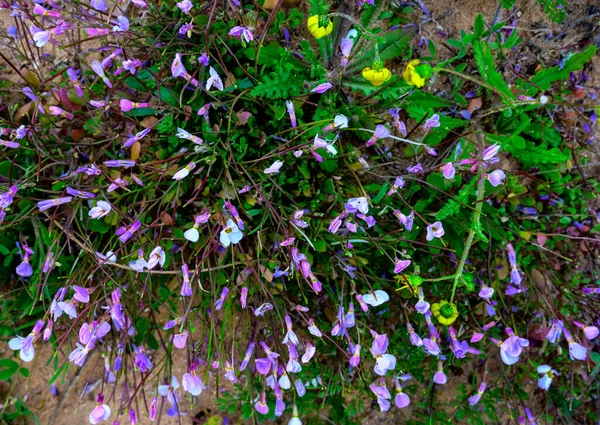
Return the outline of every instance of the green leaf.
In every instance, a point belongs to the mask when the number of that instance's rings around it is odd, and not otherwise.
[[[11,359],[5,358],[7,359],[1,359],[0,362],[0,367],[3,367],[7,369],[14,369],[14,370],[18,369],[19,365],[17,362]]]
[[[104,221],[104,220],[95,219],[91,219],[88,223],[88,230],[102,234],[104,234],[108,232],[110,228]]]
[[[412,39],[414,31],[410,30],[406,32],[402,30],[395,30],[386,33],[383,41],[378,44],[380,59],[384,61],[394,59],[402,56],[407,50],[409,41]],[[348,66],[346,70],[349,74],[367,67],[371,66],[375,58],[375,47],[371,46],[365,53],[351,62]]]
[[[535,84],[542,90],[546,90],[550,88],[551,84],[556,81],[567,79],[571,72],[581,70],[586,63],[596,54],[596,46],[592,44],[587,49],[582,52],[574,54],[567,58],[562,66],[558,65],[558,66],[551,67],[537,73],[531,80]],[[527,88],[528,95],[532,96],[538,92],[538,89],[530,85],[523,81],[519,80],[518,85],[522,88]]]
[[[484,81],[501,92],[507,98],[512,99],[516,97],[512,93],[503,79],[501,74],[495,69],[495,61],[489,47],[485,41],[475,41],[473,45],[475,62],[476,62],[478,69]]]
[[[361,90],[365,96],[369,96],[377,91],[381,91],[374,96],[376,99],[386,101],[393,101],[403,96],[412,90],[412,87],[407,84],[403,78],[395,77],[395,76],[381,87],[375,87],[361,76],[360,77],[356,77],[345,79],[342,84],[347,87],[356,92]],[[394,81],[389,86],[390,81]],[[383,90],[382,87],[386,87]]]
[[[485,30],[485,24],[484,19],[481,13],[478,13],[478,14],[475,19],[474,24],[474,33],[478,36],[480,36]]]
[[[17,371],[17,369],[2,369],[4,370],[0,370],[0,381],[5,381],[11,378]]]
[[[252,96],[265,97],[272,99],[287,99],[293,96],[297,96],[301,94],[303,84],[303,80],[288,67],[283,68],[279,67],[280,71],[271,73],[269,76],[264,76],[263,81],[250,91]]]
[[[383,184],[379,190],[378,193],[375,198],[372,199],[372,203],[375,205],[379,204],[379,203],[387,192],[389,187],[389,182],[388,184],[387,182]]]
[[[323,253],[326,252],[327,245],[325,241],[321,240],[315,240],[313,243],[314,246],[317,252]]]
[[[22,367],[20,368],[19,369],[19,373],[25,378],[29,378],[30,374],[30,370],[26,368]]]

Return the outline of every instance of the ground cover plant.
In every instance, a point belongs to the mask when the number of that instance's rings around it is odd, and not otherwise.
[[[7,18],[2,33],[0,188],[1,313],[0,416],[5,423],[41,423],[29,403],[27,385],[45,365],[53,372],[43,381],[48,392],[68,394],[82,374],[74,409],[82,423],[222,423],[355,424],[376,410],[384,413],[377,423],[549,423],[597,423],[600,307],[597,106],[592,65],[596,50],[593,37],[553,52],[553,60],[524,65],[519,57],[524,35],[510,20],[475,18],[472,29],[449,38],[441,29],[435,37],[425,36],[420,23],[432,16],[425,3],[365,2],[125,1],[49,2],[2,2]],[[540,8],[554,20],[566,19],[566,2],[543,2]],[[498,16],[514,17],[514,2],[502,2]],[[210,413],[201,407],[207,394],[212,401]],[[60,403],[51,423],[68,408]]]

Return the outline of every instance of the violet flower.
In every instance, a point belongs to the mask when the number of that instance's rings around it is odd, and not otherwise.
[[[38,202],[38,207],[40,211],[41,212],[42,212],[55,206],[58,206],[67,203],[71,202],[72,198],[73,197],[67,196],[69,197],[64,197],[50,200],[46,200]]]
[[[482,382],[479,387],[477,393],[470,397],[469,398],[469,402],[471,406],[473,406],[477,404],[480,400],[486,388],[486,383]]]
[[[256,402],[254,406],[257,412],[262,414],[264,415],[268,414],[269,410],[269,408],[266,402],[266,393],[263,391],[260,396],[260,400]]]
[[[253,32],[249,29],[245,27],[239,26],[235,26],[230,30],[228,34],[242,40],[242,39],[247,43],[254,40],[254,36]]]
[[[426,239],[427,241],[431,241],[435,238],[441,238],[444,236],[445,232],[442,223],[439,221],[436,222],[427,226],[427,232]]]
[[[324,93],[333,87],[332,83],[326,82],[316,86],[316,87],[311,90],[311,93],[316,93],[320,94]]]

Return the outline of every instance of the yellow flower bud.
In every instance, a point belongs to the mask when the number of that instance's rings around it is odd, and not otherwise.
[[[377,87],[382,85],[385,82],[390,79],[392,74],[390,70],[386,68],[382,68],[378,70],[367,67],[362,72],[363,77],[370,82],[373,86]]]
[[[438,320],[440,324],[448,326],[452,324],[459,316],[457,308],[455,304],[443,300],[438,303],[434,303],[431,307],[431,311],[434,317]]]
[[[319,39],[331,33],[333,28],[333,24],[331,20],[327,18],[314,15],[308,18],[307,26],[310,33],[317,39]]]
[[[425,83],[425,78],[422,77],[417,73],[416,68],[420,62],[417,58],[407,64],[406,68],[403,74],[403,78],[404,78],[408,85],[413,85],[419,88],[423,87]]]

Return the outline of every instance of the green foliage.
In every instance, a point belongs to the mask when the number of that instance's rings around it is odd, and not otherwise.
[[[495,68],[495,61],[489,47],[485,41],[475,41],[473,44],[474,54],[474,58],[480,73],[484,81],[504,95],[505,102],[509,102],[510,99],[514,99],[515,97],[510,90],[499,72]]]

